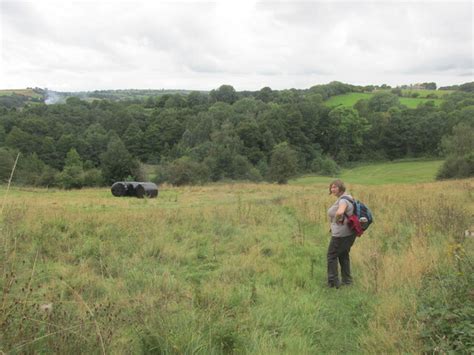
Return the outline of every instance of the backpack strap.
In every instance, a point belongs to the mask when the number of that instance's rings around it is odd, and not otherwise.
[[[349,197],[350,196],[344,195],[339,198],[342,199],[352,202],[350,203],[352,203],[355,201]]]

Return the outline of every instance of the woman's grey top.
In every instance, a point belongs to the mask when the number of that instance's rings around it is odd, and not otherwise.
[[[345,212],[348,216],[352,215],[354,209],[352,203],[341,197],[346,196],[353,200],[352,195],[344,194],[336,200],[336,201],[328,210],[328,215],[330,219],[330,223],[331,233],[333,237],[345,237],[353,235],[355,233],[349,228],[347,219],[344,215],[343,224],[336,223],[335,216],[340,204],[346,204],[347,206]]]

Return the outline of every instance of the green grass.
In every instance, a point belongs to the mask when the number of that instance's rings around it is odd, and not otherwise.
[[[338,177],[349,183],[358,184],[376,185],[391,184],[405,184],[434,182],[436,174],[443,161],[438,160],[434,161],[402,161],[372,164],[360,166],[349,169],[343,169]],[[290,184],[301,184],[328,183],[335,178],[331,177],[317,176],[305,176],[290,181]]]
[[[234,183],[204,186],[162,187],[157,199],[115,198],[107,187],[72,191],[12,187],[7,196],[5,186],[0,187],[0,252],[0,287],[3,291],[0,306],[0,353],[95,353],[298,354],[421,353],[420,323],[416,317],[421,293],[430,297],[424,302],[434,316],[431,299],[439,300],[437,267],[443,259],[442,269],[449,273],[461,253],[457,245],[454,256],[448,246],[468,225],[473,209],[474,180],[431,183],[432,162],[406,161],[357,167],[342,173],[358,192],[357,196],[371,207],[376,219],[368,232],[355,243],[351,255],[354,285],[337,290],[326,288],[326,253],[329,239],[327,209],[335,200],[327,194],[327,178],[315,178],[317,182],[287,185]],[[377,184],[388,180],[399,170],[405,172],[399,178],[403,184]],[[422,285],[421,280],[431,271],[434,284]],[[407,183],[407,175],[414,170],[416,184]]]
[[[326,102],[325,102],[327,106],[329,106],[333,107],[343,105],[341,106],[352,107],[358,101],[362,99],[369,99],[374,95],[371,93],[350,93],[346,94],[340,95],[330,97]]]
[[[431,90],[419,89],[413,90],[407,89],[403,89],[402,92],[403,95],[407,95],[408,96],[412,94],[413,93],[418,93],[420,98],[425,98],[429,95],[433,94],[441,98],[446,95],[450,94],[455,91],[451,90]]]
[[[417,90],[415,91],[421,95],[416,98],[404,97],[400,97],[400,103],[410,108],[415,108],[421,103],[425,103],[429,101],[433,101],[437,107],[443,102],[443,98],[435,99],[426,98],[426,95],[433,93],[439,97],[445,96],[448,92],[443,91],[423,90]],[[355,105],[359,100],[364,99],[370,99],[375,93],[349,93],[347,94],[339,95],[331,97],[325,102],[327,106],[333,107],[341,105],[347,107],[351,107]],[[409,93],[414,92],[414,90],[408,90]]]
[[[411,98],[401,97],[399,102],[403,105],[407,106],[409,108],[416,108],[419,104],[424,103],[428,103],[426,102],[433,101],[435,105],[436,106],[440,106],[443,101],[442,99],[437,99],[417,98]]]
[[[14,94],[32,97],[33,98],[39,98],[42,96],[31,89],[1,89],[0,92],[0,96],[9,96]]]

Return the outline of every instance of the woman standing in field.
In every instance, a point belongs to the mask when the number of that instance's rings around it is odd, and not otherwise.
[[[343,285],[350,285],[352,281],[350,269],[350,260],[349,256],[350,250],[355,240],[356,236],[352,229],[348,226],[348,220],[345,216],[349,216],[353,214],[353,204],[345,198],[353,200],[352,196],[344,193],[346,189],[344,183],[340,180],[334,180],[329,186],[329,193],[334,195],[337,199],[333,205],[328,210],[328,215],[330,219],[330,225],[332,237],[328,248],[327,257],[328,286],[338,288],[340,284],[338,273],[338,261],[341,267],[341,277]]]

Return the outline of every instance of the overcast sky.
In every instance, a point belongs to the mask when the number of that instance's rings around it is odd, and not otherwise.
[[[311,1],[260,1],[248,0],[208,2],[200,1],[80,1],[73,2],[52,0],[18,1],[1,0],[0,88],[42,87],[60,91],[70,91],[137,88],[211,90],[223,84],[233,85],[236,90],[257,90],[269,85],[272,89],[306,88],[335,80],[358,85],[386,83],[393,86],[421,82],[435,82],[441,86],[473,81],[473,1],[467,1]]]

